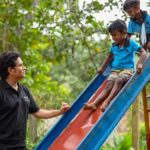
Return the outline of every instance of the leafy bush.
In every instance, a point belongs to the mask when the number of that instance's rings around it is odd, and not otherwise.
[[[27,150],[33,150],[35,146],[35,144],[31,142],[28,136],[27,136],[26,140],[26,144]]]
[[[146,139],[145,128],[145,124],[143,122],[140,126],[140,150],[146,150]]]
[[[127,133],[128,134],[120,135],[116,136],[116,137],[112,143],[108,143],[104,144],[100,150],[132,150],[132,141],[131,134]],[[146,150],[146,139],[145,128],[145,124],[143,123],[141,124],[140,125],[140,138],[139,140],[140,150]]]
[[[131,135],[127,134],[123,135],[116,136],[118,137],[116,138],[115,138],[112,144],[108,143],[107,143],[99,150],[131,150],[132,149],[131,146]]]

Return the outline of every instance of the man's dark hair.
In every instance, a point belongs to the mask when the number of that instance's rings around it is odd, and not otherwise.
[[[17,57],[21,57],[20,56],[19,52],[13,51],[7,51],[9,52],[5,52],[0,55],[0,75],[1,79],[5,80],[9,74],[8,72],[8,68],[11,67],[12,67],[12,68],[16,66],[16,62],[15,61],[19,58]]]
[[[114,21],[113,21],[108,28],[109,33],[113,33],[111,32],[117,31],[121,33],[126,32],[127,32],[127,28],[126,23],[122,20],[118,19]]]
[[[123,6],[123,10],[126,11],[131,8],[136,6],[140,6],[140,0],[126,0]]]

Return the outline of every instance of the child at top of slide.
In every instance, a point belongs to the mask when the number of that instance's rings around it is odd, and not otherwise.
[[[128,24],[128,36],[130,37],[132,34],[137,33],[139,34],[140,38],[141,45],[142,45],[144,49],[150,52],[150,14],[149,14],[145,11],[141,10],[140,5],[140,0],[126,0],[124,3],[123,8],[126,13],[130,16],[130,20]]]

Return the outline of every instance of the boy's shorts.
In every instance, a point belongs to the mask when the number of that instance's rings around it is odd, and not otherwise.
[[[115,81],[118,77],[120,77],[125,81],[123,82],[127,82],[133,74],[135,72],[132,70],[125,69],[123,70],[112,70],[110,75],[108,76],[107,80]]]

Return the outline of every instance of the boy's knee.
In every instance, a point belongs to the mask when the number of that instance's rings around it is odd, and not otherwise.
[[[123,78],[121,77],[120,77],[116,79],[115,84],[119,86],[123,84],[124,82]]]
[[[106,85],[106,89],[109,89],[107,90],[112,89],[113,85],[114,85],[114,81],[108,81]]]

